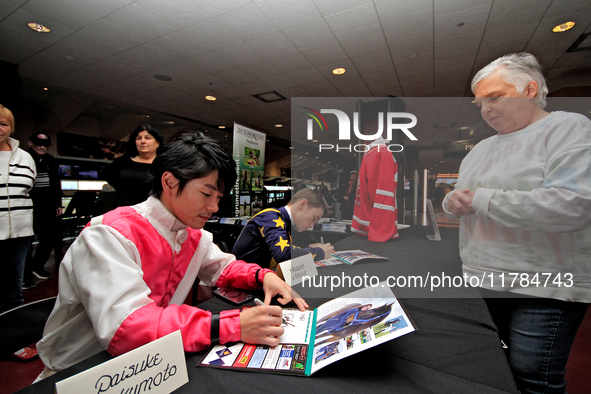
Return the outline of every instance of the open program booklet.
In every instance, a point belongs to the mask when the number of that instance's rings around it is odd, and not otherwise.
[[[325,266],[329,266],[343,264],[347,264],[351,265],[361,260],[366,259],[385,259],[385,257],[380,256],[360,250],[348,250],[342,251],[335,252],[328,258],[314,262],[319,267]]]
[[[283,309],[284,333],[281,337],[280,345],[273,347],[240,343],[215,346],[197,365],[256,372],[281,373],[308,376],[329,364],[414,331],[415,327],[391,289],[382,281],[377,287],[368,287],[327,302],[314,310],[302,312],[296,309]]]

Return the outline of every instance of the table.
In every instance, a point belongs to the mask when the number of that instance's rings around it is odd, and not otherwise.
[[[310,392],[330,393],[377,392],[424,393],[514,393],[518,392],[491,318],[484,302],[473,288],[439,288],[430,297],[427,291],[416,293],[412,289],[396,288],[395,290],[417,327],[417,331],[327,366],[310,377],[303,377],[223,370],[195,366],[205,353],[187,354],[189,382],[174,392],[179,393],[206,392],[210,393],[273,392],[300,394]],[[387,257],[387,261],[362,261],[350,266],[319,267],[319,275],[335,275],[345,273],[352,275],[372,274],[378,276],[420,274],[442,272],[460,275],[461,269],[458,253],[458,229],[441,229],[442,241],[429,241],[426,237],[433,229],[425,227],[412,227],[401,230],[399,239],[381,243],[370,242],[361,236],[353,235],[335,244],[335,250],[360,249]],[[102,352],[37,384],[20,391],[22,393],[53,393],[55,382],[110,359],[106,352]],[[214,298],[198,306],[215,311],[232,308],[224,302]],[[313,306],[321,304],[326,294],[314,288],[306,301]],[[346,293],[351,289],[335,289],[335,296]],[[300,293],[306,292],[301,286],[295,286]]]

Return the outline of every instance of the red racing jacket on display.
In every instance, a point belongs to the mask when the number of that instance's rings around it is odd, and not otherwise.
[[[398,237],[396,192],[397,182],[397,164],[392,154],[387,148],[384,140],[380,138],[370,145],[370,149],[365,155],[362,161],[358,179],[352,226],[352,232],[367,236],[370,241],[382,242]]]

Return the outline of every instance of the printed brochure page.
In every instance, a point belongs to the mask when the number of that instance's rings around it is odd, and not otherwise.
[[[365,288],[328,302],[313,311],[302,312],[295,309],[283,309],[283,332],[280,345],[273,347],[240,343],[215,346],[202,360],[197,366],[205,366],[272,373],[284,373],[300,375],[310,375],[325,366],[344,358],[414,331],[414,326],[390,288],[386,286],[385,282],[381,282],[378,286]]]
[[[328,302],[317,308],[316,334],[313,355],[312,373],[327,365],[339,360],[409,333],[415,330],[412,322],[401,305],[385,282],[381,282],[378,287],[368,287]]]
[[[315,262],[316,266],[328,266],[342,264],[348,264],[350,265],[364,259],[385,259],[385,257],[380,256],[367,252],[360,250],[348,250],[342,251],[334,252],[329,258]]]

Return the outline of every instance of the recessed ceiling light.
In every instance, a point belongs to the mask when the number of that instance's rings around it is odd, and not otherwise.
[[[318,142],[318,140],[312,140],[312,142]]]
[[[254,97],[266,103],[267,103],[286,100],[286,97],[282,95],[276,91],[271,91],[262,93],[256,94],[252,96]]]
[[[172,81],[172,77],[165,75],[157,74],[152,76],[159,81],[164,81],[169,82],[167,81]]]
[[[346,71],[346,69],[344,68],[336,68],[332,70],[332,73],[336,75],[341,75],[345,73]]]
[[[43,88],[44,91],[48,91],[48,88],[46,87]]]
[[[176,123],[173,121],[166,121],[163,123],[167,124],[171,124],[171,125]]]
[[[292,145],[291,147],[290,145],[289,149],[293,149]]]
[[[469,127],[465,126],[464,127],[460,127],[461,130],[469,129]]]
[[[284,126],[281,124],[277,124],[276,123],[275,127],[279,128]]]
[[[32,23],[32,22],[27,24],[28,27],[40,33],[47,33],[51,32],[51,29],[41,24],[37,23]]]
[[[214,101],[218,99],[217,98],[213,96],[209,95],[208,95],[204,97],[206,98],[205,99],[210,101]]]
[[[225,129],[226,127],[227,126],[221,125],[217,127],[220,129]]]
[[[575,22],[570,21],[558,25],[553,28],[552,31],[553,32],[557,33],[566,31],[571,29],[575,26]]]

